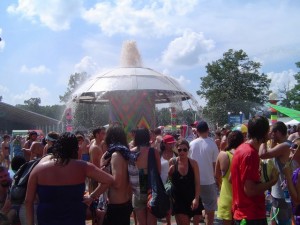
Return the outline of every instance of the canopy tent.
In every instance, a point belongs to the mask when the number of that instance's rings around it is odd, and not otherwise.
[[[278,106],[273,104],[267,103],[267,107],[268,106],[275,109],[281,113],[286,115],[291,118],[297,120],[299,123],[300,121],[300,111],[288,108],[282,106]]]
[[[292,125],[290,126],[297,125],[299,124],[299,121],[294,119],[285,123],[287,125]]]

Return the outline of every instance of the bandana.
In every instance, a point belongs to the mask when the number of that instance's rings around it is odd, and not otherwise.
[[[105,159],[107,159],[111,157],[114,152],[118,152],[122,155],[124,159],[129,161],[130,164],[134,164],[137,159],[139,155],[139,152],[134,152],[130,151],[127,147],[118,143],[117,144],[113,144],[109,145],[109,149],[108,149],[104,158]]]

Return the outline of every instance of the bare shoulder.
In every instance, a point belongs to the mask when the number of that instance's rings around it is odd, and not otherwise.
[[[189,160],[192,166],[194,167],[198,167],[198,164],[196,160],[189,158]]]

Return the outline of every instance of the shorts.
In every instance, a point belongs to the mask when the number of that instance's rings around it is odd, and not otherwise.
[[[200,185],[200,195],[203,205],[204,209],[207,211],[216,211],[217,209],[217,188],[215,182],[214,184],[208,185]]]
[[[281,199],[275,198],[273,197],[272,201],[272,205],[271,212],[272,210],[272,215],[274,218],[274,219],[278,225],[290,225],[291,223],[292,212],[292,208],[291,203],[288,203],[284,200],[286,199]]]
[[[131,201],[128,201],[128,202],[120,204],[108,204],[107,206],[107,210],[104,218],[103,225],[130,225],[130,216],[132,212],[132,206]]]
[[[133,209],[145,209],[147,206],[147,194],[140,194],[140,196],[139,197],[134,194],[133,193],[132,200]]]

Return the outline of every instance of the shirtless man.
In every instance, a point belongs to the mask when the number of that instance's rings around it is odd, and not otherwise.
[[[102,158],[103,163],[108,166],[110,174],[114,177],[114,181],[112,185],[108,191],[108,201],[107,210],[104,219],[103,225],[130,225],[130,217],[132,210],[130,186],[129,182],[128,173],[128,161],[124,157],[122,153],[127,152],[127,156],[130,151],[128,147],[127,139],[123,127],[116,125],[112,125],[114,126],[108,128],[106,137],[105,142],[109,148],[105,154]],[[117,143],[118,147],[114,147]]]
[[[93,133],[94,139],[90,146],[89,151],[90,158],[90,162],[92,163],[99,168],[100,168],[100,161],[103,154],[106,150],[104,142],[105,134],[106,134],[105,127],[101,127],[93,130]],[[92,180],[90,180],[89,189],[90,194],[98,185],[98,182],[96,182]]]
[[[31,144],[30,149],[30,160],[37,159],[37,158],[41,158],[43,155],[43,151],[46,144],[46,141],[44,139],[40,142],[41,141],[35,141]]]
[[[38,135],[36,131],[32,131],[29,133],[29,137],[28,139],[25,143],[23,149],[22,149],[24,153],[24,158],[25,156],[26,161],[29,161],[31,156],[31,153],[30,148],[33,142],[36,141]]]
[[[10,166],[10,160],[9,156],[10,152],[10,136],[8,135],[4,135],[3,138],[3,142],[1,144],[1,152],[2,156],[0,158],[2,158],[3,162],[2,162],[6,167],[7,168],[11,167]]]
[[[275,215],[274,219],[277,224],[287,224],[292,216],[291,213],[290,206],[286,203],[285,198],[285,192],[284,194],[285,189],[282,185],[285,180],[283,169],[284,165],[289,161],[290,154],[291,142],[287,140],[287,127],[283,122],[279,121],[272,126],[271,131],[271,145],[269,150],[266,145],[268,144],[264,143],[260,146],[259,153],[260,158],[267,159],[274,158],[274,163],[279,172],[279,178],[276,184],[272,188],[271,193],[273,200],[272,215]],[[277,207],[273,206],[277,204]]]
[[[297,131],[289,135],[288,140],[290,141],[294,141],[295,139],[300,137],[300,122],[297,126],[296,130]]]

